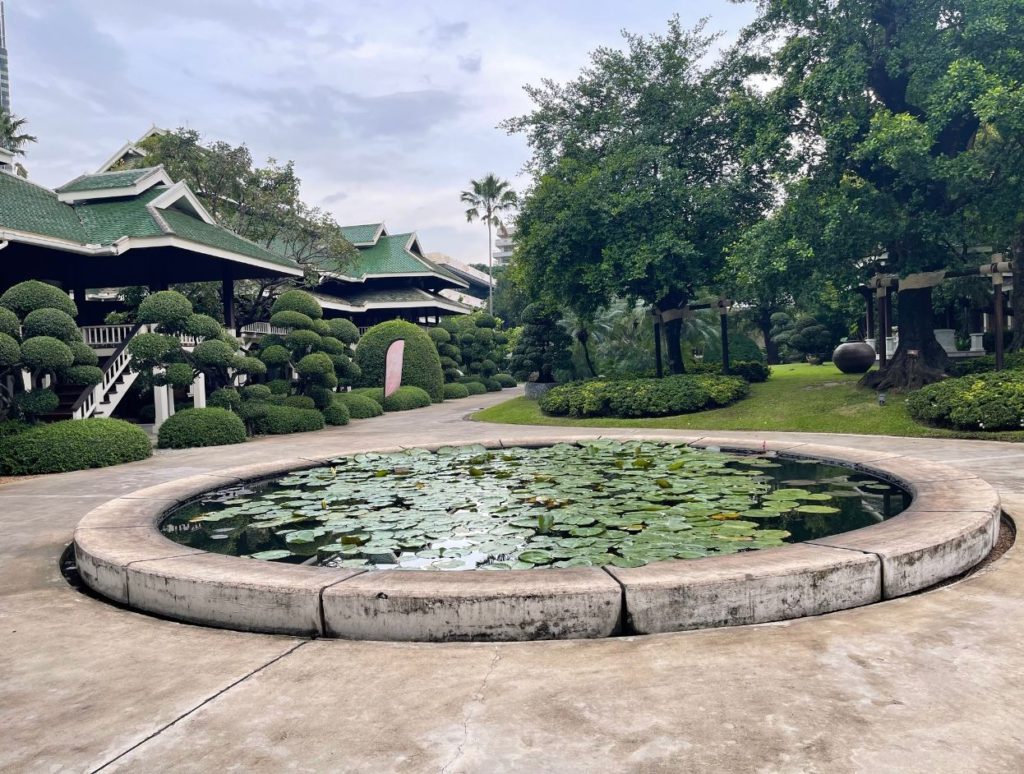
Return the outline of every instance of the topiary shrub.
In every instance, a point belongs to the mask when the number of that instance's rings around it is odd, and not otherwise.
[[[358,328],[352,321],[342,318],[335,318],[327,321],[331,331],[331,335],[350,346],[356,344],[360,337]]]
[[[15,338],[20,337],[20,329],[21,325],[20,320],[17,315],[10,310],[4,307],[0,307],[0,334]]]
[[[986,355],[980,357],[951,360],[947,369],[949,374],[957,377],[966,375],[987,373],[995,371],[995,355]],[[1004,368],[1008,370],[1024,370],[1024,351],[1004,353]]]
[[[13,285],[0,296],[0,307],[4,307],[14,313],[20,321],[29,313],[37,309],[48,308],[61,310],[73,318],[78,315],[78,308],[65,291],[54,286],[35,280],[31,280]]]
[[[60,376],[60,380],[62,384],[79,387],[83,387],[93,386],[100,383],[103,379],[103,370],[96,366],[82,365],[74,365],[61,372]]]
[[[519,378],[535,381],[539,383],[553,383],[555,379],[555,372],[566,369],[571,364],[570,351],[572,342],[569,336],[558,323],[561,315],[558,311],[546,307],[538,303],[532,303],[525,308],[522,315],[524,325],[511,357],[511,366],[514,374]]]
[[[23,335],[25,339],[36,337],[51,337],[67,343],[78,342],[82,341],[82,335],[74,319],[62,310],[50,308],[42,308],[30,312],[23,320]]]
[[[481,383],[483,383],[485,387],[488,392],[500,392],[502,388],[501,383],[493,379],[488,378],[484,378]]]
[[[238,390],[234,388],[221,388],[210,394],[207,400],[208,407],[222,408],[227,410],[236,411],[241,404],[242,398]],[[270,393],[267,388],[266,394],[268,398]]]
[[[330,405],[321,410],[323,414],[325,422],[329,425],[336,426],[340,426],[348,424],[350,419],[350,413],[347,406],[342,402],[336,401],[332,401]]]
[[[135,425],[116,419],[87,419],[59,422],[39,426],[0,440],[0,473],[11,475],[41,474],[107,466],[148,458],[152,453],[152,446],[144,431]]]
[[[74,358],[73,365],[78,366],[97,366],[99,361],[98,357],[94,350],[83,341],[80,340],[68,343]]]
[[[137,312],[137,320],[141,323],[160,325],[163,329],[169,332],[178,332],[184,330],[189,319],[193,313],[192,305],[188,298],[176,291],[167,290],[154,293],[145,297],[139,305]]]
[[[319,430],[324,427],[324,416],[316,409],[306,409],[260,402],[250,401],[242,404],[240,414],[251,434],[258,435],[272,435]]]
[[[400,339],[406,340],[402,373],[402,385],[420,388],[427,393],[431,401],[440,402],[443,398],[444,379],[437,351],[431,339],[421,328],[408,322],[396,320],[377,325],[369,329],[360,340],[356,349],[356,361],[361,370],[357,385],[367,387],[383,387],[386,352],[392,343]]]
[[[656,379],[632,379],[624,380],[575,382],[553,388],[540,399],[539,406],[544,413],[552,416],[637,418],[667,416],[695,412],[727,405],[746,396],[750,386],[739,377],[704,374],[688,374]]]
[[[468,389],[465,384],[454,383],[444,384],[444,400],[467,398],[470,394]]]
[[[21,346],[21,360],[28,368],[52,372],[68,368],[74,363],[74,356],[67,344],[55,338],[47,336],[39,336],[26,340]]]
[[[291,381],[284,379],[277,379],[266,382],[266,385],[274,395],[286,395],[290,393],[292,385]]]
[[[514,388],[518,384],[515,378],[509,374],[502,373],[498,373],[491,377],[504,388]]]
[[[170,354],[180,348],[180,342],[174,337],[157,333],[148,332],[137,334],[128,344],[128,349],[135,361],[139,364],[141,369],[150,368],[160,363]]]
[[[272,315],[270,319],[270,324],[278,327],[303,330],[308,330],[313,328],[313,318],[296,311],[281,311]]]
[[[241,388],[240,393],[241,398],[245,400],[267,400],[271,397],[273,393],[270,385],[248,385]]]
[[[4,369],[12,367],[21,360],[21,350],[17,341],[10,336],[4,333],[0,333],[0,369]]]
[[[188,448],[243,443],[247,437],[245,425],[238,415],[225,408],[217,407],[185,409],[168,418],[160,427],[158,434],[158,447],[163,448]]]
[[[367,396],[350,392],[345,393],[335,393],[334,400],[345,405],[352,419],[365,419],[383,415],[383,408],[378,402]]]
[[[484,394],[488,391],[486,386],[482,382],[476,381],[468,381],[462,383],[467,389],[470,395]]]
[[[17,413],[24,417],[32,419],[52,413],[58,408],[60,401],[58,396],[53,390],[40,388],[18,394],[14,400],[14,407]]]
[[[293,289],[281,293],[275,300],[271,310],[272,315],[283,312],[296,312],[312,319],[320,319],[323,315],[323,311],[318,301],[308,292]]]
[[[329,355],[336,355],[347,354],[349,348],[342,341],[328,334],[321,337],[321,351]]]
[[[432,341],[437,345],[440,352],[440,345],[449,344],[452,339],[451,333],[445,329],[440,327],[432,327],[427,332]]]
[[[307,396],[313,401],[316,408],[322,411],[332,405],[333,401],[334,392],[328,388],[316,386],[312,386],[307,389]]]
[[[385,411],[405,411],[425,407],[431,405],[431,396],[424,390],[416,386],[406,385],[398,388],[396,392],[383,399],[383,407]]]
[[[204,314],[192,314],[186,321],[184,327],[185,333],[201,339],[215,339],[221,336],[224,331],[220,323],[212,317]]]
[[[328,355],[322,352],[305,355],[295,366],[296,371],[302,380],[312,384],[330,387],[337,386],[337,380],[335,374],[334,364]]]
[[[167,365],[162,376],[159,381],[173,387],[181,389],[189,387],[195,380],[195,373],[191,365],[187,363],[172,363]]]
[[[771,374],[771,368],[765,363],[757,361],[740,361],[731,363],[729,373],[739,377],[750,383],[762,383],[767,381]]]
[[[953,378],[932,384],[907,396],[907,407],[909,415],[919,422],[963,430],[995,431],[1024,429],[1024,372],[1015,370]]]
[[[235,349],[230,345],[218,339],[202,341],[193,349],[192,358],[201,369],[221,369],[231,367],[235,354]]]
[[[259,357],[267,366],[274,367],[278,367],[286,365],[290,360],[290,354],[284,346],[278,345],[271,345],[259,353]]]
[[[319,348],[322,340],[320,335],[311,330],[296,329],[291,331],[285,339],[286,345],[292,352],[297,353],[308,352]]]
[[[361,396],[373,400],[382,407],[383,401],[383,392],[382,388],[364,387],[357,387],[359,388],[354,388],[347,394]]]
[[[287,396],[281,401],[281,405],[302,409],[316,409],[315,401],[311,397],[300,395],[290,395],[292,396]]]

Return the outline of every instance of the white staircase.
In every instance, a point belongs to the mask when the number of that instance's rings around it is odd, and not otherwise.
[[[148,332],[151,326],[146,325],[128,326],[90,326],[84,330],[86,342],[95,349],[115,348],[103,366],[103,379],[98,385],[84,389],[72,406],[70,419],[83,419],[92,417],[109,418],[140,374],[130,369],[132,358],[128,348],[129,342],[140,333]]]

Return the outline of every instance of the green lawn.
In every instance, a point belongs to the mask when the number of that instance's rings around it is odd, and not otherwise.
[[[1024,432],[970,433],[922,426],[909,418],[903,396],[889,393],[886,407],[879,406],[876,393],[856,386],[860,377],[842,374],[832,365],[788,364],[774,367],[769,382],[752,385],[749,397],[729,407],[699,413],[652,419],[576,419],[548,417],[541,413],[536,402],[519,397],[472,415],[474,420],[494,423],[602,427],[639,427],[696,430],[747,430],[846,433],[901,436],[967,438],[1009,441],[1024,441]]]

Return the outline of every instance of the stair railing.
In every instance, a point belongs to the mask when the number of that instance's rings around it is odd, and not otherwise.
[[[149,331],[151,326],[144,324],[140,324],[133,326],[126,326],[130,329],[115,350],[105,362],[102,368],[103,376],[101,382],[94,386],[85,388],[71,407],[71,419],[84,419],[92,416],[103,399],[107,397],[128,367],[132,360],[131,354],[128,350],[128,345],[134,337],[140,333]]]

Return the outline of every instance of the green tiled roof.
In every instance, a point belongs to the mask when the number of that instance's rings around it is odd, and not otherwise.
[[[430,273],[448,280],[457,285],[462,286],[464,282],[447,271],[425,258],[410,251],[406,247],[414,235],[409,233],[383,236],[371,247],[359,248],[357,257],[352,266],[344,270],[344,275],[356,279],[361,279],[367,276],[390,275],[394,276]]]
[[[351,226],[343,226],[341,230],[345,239],[355,245],[371,243],[383,224],[378,223],[376,224],[366,224]]]
[[[345,300],[349,303],[365,307],[385,307],[390,304],[403,304],[414,303],[427,308],[439,305],[449,307],[454,306],[459,307],[463,305],[416,287],[402,287],[398,288],[370,288],[357,290],[345,295]]]
[[[55,193],[13,175],[0,172],[0,228],[22,231],[82,243],[87,242],[84,228],[73,208],[59,201]]]
[[[145,192],[137,197],[95,200],[76,204],[74,208],[85,229],[88,244],[108,245],[125,236],[134,237],[162,236],[163,231],[146,206],[150,202],[166,191],[164,187],[158,187]]]
[[[144,177],[152,173],[155,168],[134,169],[94,174],[80,176],[55,190],[59,193],[80,192],[130,187]]]
[[[291,259],[286,258],[245,239],[228,230],[193,217],[185,213],[172,209],[159,211],[161,215],[172,229],[173,233],[183,239],[216,248],[237,253],[285,267],[295,268],[296,264]]]

